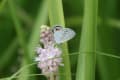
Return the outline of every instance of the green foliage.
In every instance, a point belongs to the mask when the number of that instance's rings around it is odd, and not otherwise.
[[[0,80],[13,80],[14,77],[17,80],[46,80],[46,79],[41,72],[37,67],[36,63],[34,63],[35,53],[34,49],[39,43],[39,36],[40,26],[44,24],[52,26],[57,24],[72,28],[76,33],[76,34],[75,38],[71,39],[66,45],[66,43],[60,46],[62,47],[64,53],[63,55],[65,66],[61,68],[58,74],[61,79],[62,80],[120,80],[120,75],[119,77],[120,71],[119,69],[120,65],[120,47],[119,49],[120,41],[120,36],[119,38],[120,30],[120,15],[119,5],[120,1],[118,0],[99,0],[97,6],[97,0],[0,0],[0,60]],[[98,23],[97,25],[96,19],[97,15],[96,11],[98,11]],[[96,52],[94,54],[90,54],[89,52]],[[84,52],[88,52],[89,53],[82,53]],[[96,34],[96,38],[95,40],[95,36]],[[98,5],[98,10],[97,8]],[[96,33],[97,30],[97,35]]]

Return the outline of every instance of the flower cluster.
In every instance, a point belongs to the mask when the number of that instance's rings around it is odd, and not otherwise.
[[[42,71],[42,73],[46,75],[52,72],[57,72],[58,71],[58,67],[61,66],[63,66],[62,62],[61,53],[62,53],[60,49],[54,46],[55,45],[54,40],[53,34],[50,29],[50,28],[44,25],[42,27],[41,25],[40,40],[40,41],[43,45],[43,47],[37,47],[36,51],[38,55],[35,60],[38,62],[38,66]]]

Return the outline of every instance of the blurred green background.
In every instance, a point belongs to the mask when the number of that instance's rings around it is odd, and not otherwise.
[[[22,63],[22,59],[24,58],[21,47],[18,41],[19,41],[18,35],[17,31],[15,27],[15,22],[13,19],[14,14],[10,14],[12,13],[8,0],[0,0],[0,78],[3,78],[11,76],[14,73],[20,68]],[[97,36],[97,51],[102,52],[105,54],[110,54],[115,55],[119,57],[120,55],[120,46],[119,48],[120,42],[120,14],[120,4],[120,0],[99,0],[98,17]],[[37,19],[39,13],[42,13],[42,9],[43,1],[45,0],[13,0],[16,10],[17,14],[17,18],[18,18],[24,32],[23,33],[25,37],[26,43],[29,41],[30,37],[31,36],[34,29],[34,25],[36,24],[36,17]],[[82,22],[83,18],[84,4],[83,5],[84,0],[63,0],[63,5],[65,21],[66,27],[69,27],[75,30],[76,34],[77,34],[75,38],[69,41],[68,43],[70,54],[77,52],[78,52],[81,30]],[[116,58],[97,54],[96,63],[96,80],[120,80],[120,58]],[[79,55],[70,55],[72,75],[73,80],[75,80],[76,67],[77,63],[77,56]],[[45,20],[41,18],[41,20],[44,20],[46,24],[50,25],[49,24],[48,18]],[[45,80],[44,76],[40,76],[40,80]],[[38,68],[38,73],[40,73],[40,71]]]

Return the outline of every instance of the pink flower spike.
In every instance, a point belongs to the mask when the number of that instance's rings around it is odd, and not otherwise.
[[[55,42],[54,41],[53,34],[50,29],[50,28],[44,25],[43,25],[41,29],[40,37],[41,37],[40,41],[43,45],[43,47],[37,47],[36,50],[37,55],[38,54],[36,58],[35,57],[35,61],[39,62],[38,63],[38,67],[43,71],[41,72],[45,75],[48,74],[52,72],[57,72],[59,67],[60,66],[64,66],[64,64],[62,62],[62,56],[61,58],[62,52],[59,48],[55,47]]]

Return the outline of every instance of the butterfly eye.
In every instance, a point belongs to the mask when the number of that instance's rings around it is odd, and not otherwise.
[[[55,25],[55,30],[57,31],[61,30],[62,26],[57,25],[56,27]]]
[[[58,31],[61,29],[57,28],[54,30]]]

